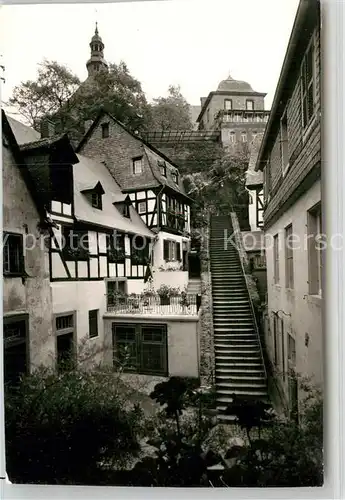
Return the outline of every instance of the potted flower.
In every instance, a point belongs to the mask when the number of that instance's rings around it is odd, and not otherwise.
[[[143,305],[146,307],[150,307],[152,304],[156,295],[156,294],[152,287],[148,287],[141,293],[141,297],[143,301]]]
[[[159,296],[161,305],[169,305],[171,297],[175,297],[179,295],[181,291],[177,288],[171,287],[167,285],[163,284],[162,284],[157,291],[157,293]]]

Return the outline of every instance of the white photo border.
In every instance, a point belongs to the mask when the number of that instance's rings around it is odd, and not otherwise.
[[[325,300],[324,328],[325,350],[324,362],[325,372],[325,482],[323,488],[248,488],[200,489],[145,488],[105,487],[52,486],[9,484],[6,478],[4,425],[3,378],[3,326],[1,321],[0,334],[0,497],[7,500],[46,499],[81,499],[146,498],[151,500],[156,498],[194,497],[200,499],[204,497],[220,498],[305,499],[340,499],[345,498],[345,414],[344,410],[345,392],[345,375],[344,362],[345,358],[344,325],[345,297],[344,291],[345,273],[345,253],[344,248],[340,250],[327,250],[324,280],[326,289]],[[323,198],[326,205],[324,226],[328,235],[333,234],[345,234],[345,197],[344,193],[345,181],[345,149],[344,145],[345,133],[344,121],[345,115],[345,0],[321,0],[322,79],[322,123],[323,133],[322,140]],[[14,2],[5,1],[4,4],[31,4],[30,0],[18,0]],[[2,141],[0,141],[0,169],[2,173]],[[55,3],[84,3],[64,0]],[[93,0],[92,3],[112,3],[105,0],[99,2]],[[0,178],[0,193],[2,193],[2,174]],[[2,224],[2,203],[0,213],[0,224]],[[2,254],[0,254],[0,265],[2,269]],[[51,3],[46,1],[37,2],[43,4]],[[2,313],[2,303],[1,299],[0,312]]]

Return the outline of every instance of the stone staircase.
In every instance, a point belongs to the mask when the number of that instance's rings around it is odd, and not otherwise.
[[[188,294],[191,294],[196,295],[201,294],[201,279],[197,278],[190,278],[188,282],[187,291]]]
[[[232,415],[225,415],[226,406],[232,401],[231,394],[241,395],[250,398],[267,400],[267,386],[265,370],[260,348],[259,337],[256,328],[246,283],[237,249],[231,242],[225,243],[233,232],[230,216],[212,216],[210,232],[210,258],[212,285],[214,335],[215,363],[215,370],[218,418],[222,420],[233,420]]]

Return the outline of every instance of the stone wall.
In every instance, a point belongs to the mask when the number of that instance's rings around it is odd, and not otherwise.
[[[209,385],[213,385],[215,381],[215,366],[214,345],[213,341],[214,337],[213,324],[213,310],[210,265],[209,254],[209,224],[205,227],[200,229],[201,239],[200,259],[201,263],[201,293],[202,295],[199,337],[200,351],[200,382],[201,386]]]

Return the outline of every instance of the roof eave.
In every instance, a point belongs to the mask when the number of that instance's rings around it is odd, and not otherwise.
[[[286,79],[287,79],[294,56],[300,37],[301,29],[307,17],[308,10],[311,4],[315,0],[300,0],[295,19],[288,44],[279,78],[270,112],[269,119],[267,123],[262,141],[260,147],[256,164],[254,170],[256,171],[263,170],[262,161],[266,149],[267,141],[271,131],[272,126],[276,119],[276,113],[280,104],[282,93],[284,89]]]

